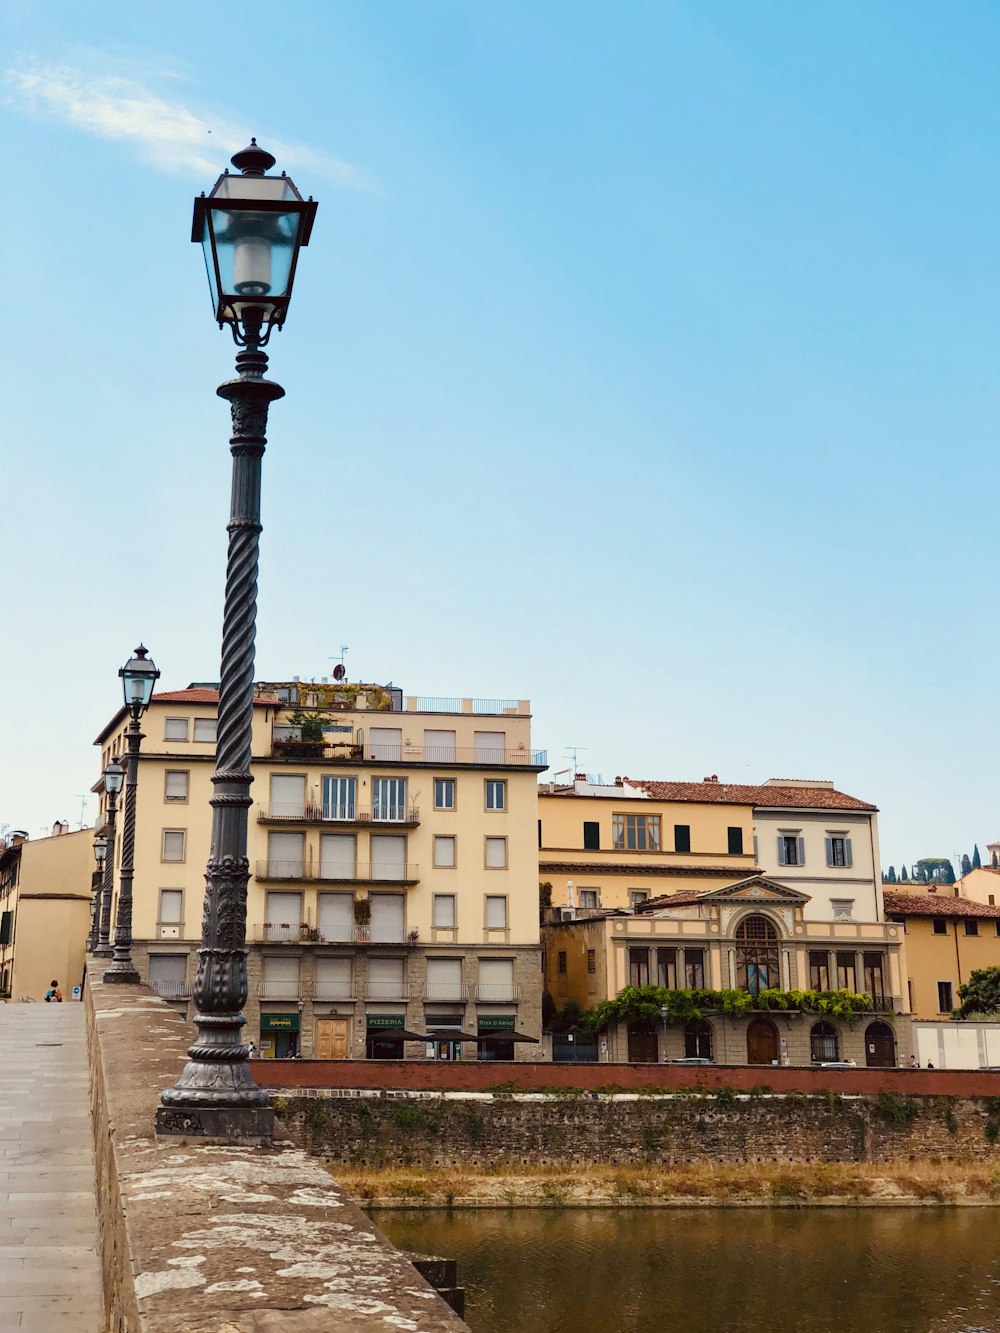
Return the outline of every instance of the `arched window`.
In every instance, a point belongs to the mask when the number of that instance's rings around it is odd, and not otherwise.
[[[839,1060],[839,1042],[837,1032],[833,1025],[824,1020],[812,1025],[810,1042],[811,1056],[812,1062],[826,1062]]]
[[[713,1045],[713,1030],[711,1025],[707,1020],[692,1018],[687,1023],[684,1030],[685,1050],[685,1059],[699,1059],[714,1060]]]
[[[780,985],[778,934],[776,927],[768,918],[760,915],[752,915],[741,921],[736,931],[736,956],[737,986],[757,995],[763,989],[774,988]]]

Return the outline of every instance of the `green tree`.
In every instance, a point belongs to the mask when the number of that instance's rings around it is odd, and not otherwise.
[[[973,867],[970,859],[967,853],[963,853],[960,861],[962,877],[969,873],[970,873]]]
[[[976,970],[971,973],[968,982],[958,988],[958,995],[962,1002],[956,1016],[963,1019],[973,1016],[1000,1015],[1000,965]]]
[[[978,844],[974,844],[974,851],[972,861],[972,869],[980,869],[982,865]]]
[[[954,885],[956,882],[956,875],[951,861],[949,859],[946,863],[945,872],[945,878],[944,882],[949,885]]]
[[[907,883],[909,879],[906,865],[904,864],[901,869],[900,876],[900,883]]]
[[[897,884],[897,878],[894,866],[890,865],[884,882],[893,885]]]
[[[927,883],[939,883],[946,884],[955,882],[954,870],[949,859],[940,857],[926,857],[920,859],[917,864],[920,882]]]

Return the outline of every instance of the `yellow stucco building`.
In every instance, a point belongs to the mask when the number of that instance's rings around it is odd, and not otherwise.
[[[253,725],[253,786],[248,843],[251,872],[247,910],[250,981],[247,1034],[263,1057],[297,1054],[327,1057],[535,1058],[540,1051],[541,985],[537,882],[537,777],[546,757],[531,748],[529,704],[522,700],[425,699],[405,696],[394,687],[294,680],[257,686]],[[145,718],[138,793],[133,930],[138,971],[162,994],[184,1003],[193,983],[210,836],[217,697],[214,687],[197,686],[156,695]],[[98,736],[103,765],[123,751],[127,717],[122,709]],[[114,863],[120,863],[121,818]]]
[[[911,1009],[916,1020],[948,1019],[960,1003],[958,991],[974,970],[1000,966],[1000,907],[955,896],[943,886],[939,893],[906,893],[885,888],[884,893],[885,916],[905,927],[908,989]]]
[[[57,824],[49,837],[30,839],[22,834],[14,834],[0,852],[0,992],[6,999],[42,1001],[51,981],[56,979],[66,1002],[72,998],[73,988],[82,985],[85,965],[85,945],[90,923],[94,862],[92,829],[70,832],[67,824]]]

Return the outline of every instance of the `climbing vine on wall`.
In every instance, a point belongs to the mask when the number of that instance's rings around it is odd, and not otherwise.
[[[844,990],[826,991],[765,989],[756,994],[741,990],[720,990],[700,989],[678,990],[649,986],[625,988],[613,999],[602,1002],[582,1017],[581,1026],[593,1032],[603,1031],[613,1024],[621,1022],[631,1025],[644,1022],[664,1022],[671,1026],[712,1013],[744,1015],[764,1010],[797,1012],[844,1020],[850,1020],[873,1009],[871,996]]]

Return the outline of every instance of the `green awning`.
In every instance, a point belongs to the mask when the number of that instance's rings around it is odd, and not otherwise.
[[[300,1027],[300,1015],[296,1012],[293,1013],[260,1013],[260,1028],[261,1032],[282,1030],[297,1031]]]

